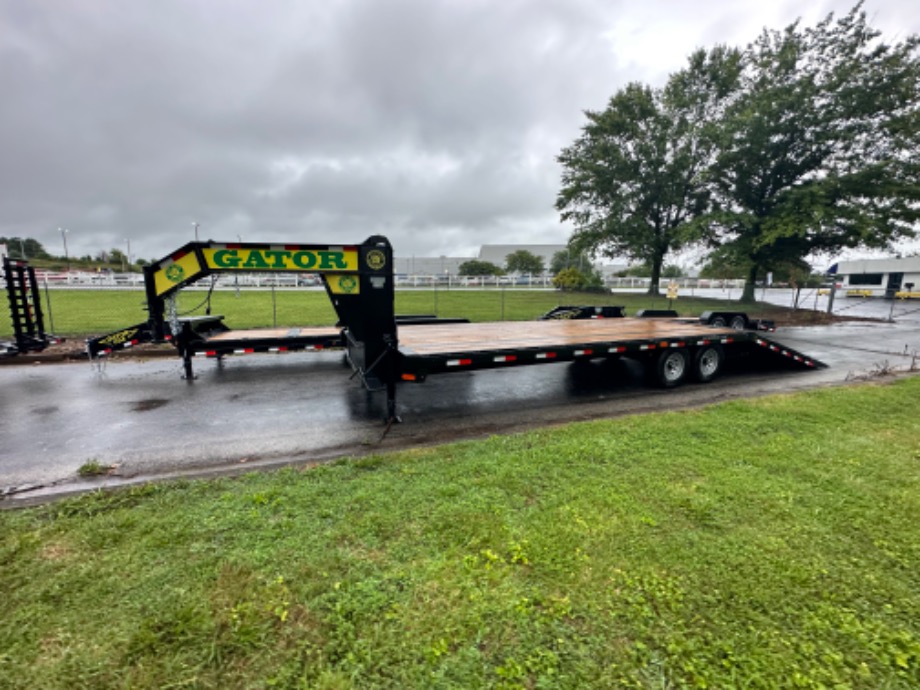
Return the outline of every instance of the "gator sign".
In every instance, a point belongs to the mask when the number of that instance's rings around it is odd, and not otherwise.
[[[356,271],[358,267],[358,251],[338,248],[302,250],[281,248],[275,249],[209,248],[202,249],[207,266],[213,270],[268,271],[295,271],[330,272]]]
[[[206,266],[200,266],[196,252],[189,252],[161,264],[154,276],[156,294],[161,295],[172,289],[195,279],[205,270],[213,272],[248,271],[270,271],[332,273],[349,273],[358,271],[358,252],[355,248],[335,247],[304,249],[292,247],[244,248],[221,245],[202,247],[201,252]],[[349,280],[336,280],[334,292],[345,294],[356,292],[352,285],[358,276],[349,276]]]

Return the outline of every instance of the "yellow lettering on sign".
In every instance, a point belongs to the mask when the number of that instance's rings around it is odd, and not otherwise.
[[[353,250],[312,250],[220,248],[203,248],[206,265],[211,269],[222,271],[298,271],[321,272],[356,271],[358,267],[358,252]]]

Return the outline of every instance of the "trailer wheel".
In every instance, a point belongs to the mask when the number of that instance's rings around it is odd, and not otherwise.
[[[725,318],[722,316],[716,316],[710,320],[709,325],[720,328],[724,328],[727,324]]]
[[[734,316],[731,320],[730,327],[735,330],[745,330],[747,325],[747,318],[743,315],[739,314]]]
[[[686,349],[680,348],[663,351],[654,362],[656,366],[654,370],[655,380],[659,386],[667,388],[675,387],[685,380],[689,367],[689,358]]]
[[[693,372],[694,378],[698,381],[704,383],[711,381],[720,373],[724,362],[724,354],[722,348],[717,345],[710,345],[699,348],[694,355]]]

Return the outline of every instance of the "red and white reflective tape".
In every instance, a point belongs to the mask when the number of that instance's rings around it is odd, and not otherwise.
[[[653,344],[643,344],[645,345],[640,345],[639,349],[642,351],[657,349],[657,345]]]
[[[591,349],[585,349],[581,350],[575,350],[574,352],[574,356],[588,356],[593,354],[593,350]]]
[[[277,347],[270,347],[268,351],[276,353],[287,352],[289,349],[285,346],[279,346]]]
[[[685,346],[685,342],[673,342],[668,345],[672,348],[676,348],[683,347]]]
[[[446,365],[450,367],[453,366],[467,366],[472,364],[472,359],[457,359],[453,360],[447,360]]]
[[[250,354],[255,352],[256,351],[252,348],[240,348],[242,349],[237,349],[233,350],[234,355],[235,354]]]
[[[616,347],[612,347],[608,348],[608,352],[611,353],[621,353],[626,352],[626,347],[622,346],[618,346]]]
[[[501,355],[493,357],[493,361],[497,363],[513,362],[517,360],[517,355]]]
[[[710,340],[706,339],[703,340],[695,342],[697,346],[703,346],[708,345],[710,344]]]
[[[553,359],[557,357],[557,354],[554,352],[546,352],[542,353],[537,353],[535,359]]]

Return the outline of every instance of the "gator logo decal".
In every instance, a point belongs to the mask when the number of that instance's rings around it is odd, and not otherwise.
[[[374,249],[368,252],[366,256],[366,264],[373,270],[380,270],[386,266],[386,256],[382,251]]]
[[[353,294],[357,292],[358,286],[358,282],[356,278],[350,275],[346,275],[339,278],[337,282],[338,286],[342,293],[347,294]]]
[[[132,339],[138,332],[138,328],[129,328],[109,335],[97,341],[100,345],[115,346],[120,345]]]
[[[174,283],[182,281],[185,276],[185,270],[179,265],[174,263],[165,270],[165,275],[167,279]]]

